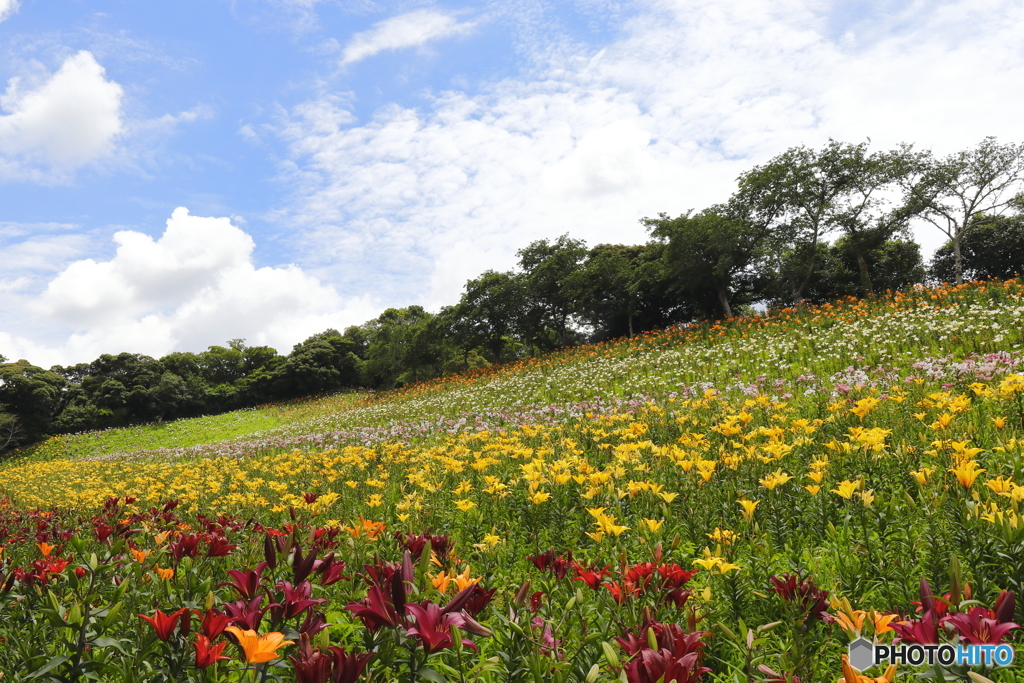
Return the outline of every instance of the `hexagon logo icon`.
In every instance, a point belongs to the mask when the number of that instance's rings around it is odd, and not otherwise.
[[[851,666],[859,671],[863,671],[869,668],[875,664],[874,657],[874,647],[871,641],[864,638],[858,638],[850,643],[848,647],[848,658]]]

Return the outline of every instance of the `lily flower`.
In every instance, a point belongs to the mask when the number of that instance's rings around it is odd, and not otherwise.
[[[229,657],[221,655],[228,643],[226,641],[213,645],[210,638],[203,634],[197,634],[197,640],[194,644],[195,652],[195,666],[199,669],[204,669],[219,661],[226,661],[231,659]]]
[[[247,571],[233,570],[228,570],[227,573],[232,580],[220,583],[217,587],[230,586],[236,590],[242,599],[247,600],[252,600],[257,594],[261,592],[260,585],[262,578],[262,571],[268,564],[264,562],[257,565],[256,569]]]
[[[454,644],[451,632],[451,626],[456,625],[453,614],[445,614],[438,605],[429,602],[424,605],[412,603],[407,606],[407,610],[416,620],[415,626],[406,630],[407,635],[417,637],[427,653],[432,654],[447,648]],[[463,638],[461,642],[465,646],[477,650],[476,644],[467,638]]]
[[[873,678],[861,675],[850,665],[846,654],[841,655],[843,677],[837,680],[837,683],[891,683],[896,673],[896,665],[892,664],[885,671],[882,676]]]
[[[978,606],[965,613],[957,613],[944,618],[942,622],[952,625],[969,644],[978,645],[994,645],[1000,643],[1008,632],[1015,629],[1021,628],[1018,624],[1008,621],[1002,623],[991,617],[991,612],[986,608]]]
[[[384,627],[392,628],[398,626],[402,621],[390,596],[385,594],[379,585],[374,584],[369,588],[367,596],[362,602],[349,604],[345,609],[353,612],[354,615],[362,620],[364,625],[371,633],[375,633],[379,628]]]
[[[152,625],[159,639],[166,642],[172,635],[182,616],[189,612],[188,608],[182,608],[168,615],[157,609],[153,617],[140,614],[138,616]],[[187,632],[187,628],[182,629]]]
[[[211,608],[202,617],[200,629],[205,637],[211,642],[218,637],[231,622],[231,618],[228,614],[221,613]],[[195,612],[199,616],[199,612]]]
[[[303,580],[297,587],[286,581],[282,581],[277,584],[277,588],[283,592],[283,604],[274,611],[287,620],[299,615],[316,605],[330,602],[326,599],[311,599],[312,584],[307,580]]]
[[[284,641],[284,634],[279,632],[271,632],[261,636],[254,630],[244,630],[235,626],[229,626],[225,630],[233,635],[242,649],[247,663],[252,664],[269,662],[277,657],[277,650],[284,646],[294,644],[294,641]]]

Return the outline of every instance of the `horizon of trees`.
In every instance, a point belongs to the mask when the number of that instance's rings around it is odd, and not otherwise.
[[[44,370],[24,360],[9,362],[0,354],[0,452],[53,435],[191,417],[357,387],[382,389],[545,353],[560,347],[609,339],[706,319],[726,318],[764,307],[819,303],[845,296],[868,296],[918,283],[1016,276],[1024,271],[1024,145],[1001,144],[988,137],[975,147],[940,159],[905,144],[885,152],[870,152],[867,145],[830,141],[819,150],[797,146],[739,176],[736,191],[725,203],[673,217],[663,213],[641,221],[652,237],[643,245],[586,244],[567,235],[535,241],[518,251],[518,268],[507,272],[488,270],[467,282],[459,301],[432,314],[418,305],[388,309],[374,319],[340,332],[331,328],[295,345],[288,355],[236,339],[199,353],[175,352],[158,359],[135,353],[105,354],[92,362]],[[926,269],[908,228],[915,218],[933,226],[948,238]]]

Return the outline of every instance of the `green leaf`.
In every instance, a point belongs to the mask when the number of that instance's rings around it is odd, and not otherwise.
[[[434,682],[435,683],[447,683],[446,679],[436,671],[428,667],[424,667],[416,671],[417,676]]]
[[[41,677],[49,672],[65,663],[70,659],[70,655],[59,655],[52,658],[42,667],[26,677],[26,680],[30,680],[36,678]]]

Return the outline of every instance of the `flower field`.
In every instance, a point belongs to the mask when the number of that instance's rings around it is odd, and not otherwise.
[[[877,642],[987,644],[1019,642],[1024,564],[1024,285],[1014,281],[931,289],[691,327],[585,347],[376,395],[343,395],[296,405],[267,407],[218,422],[183,421],[163,443],[144,428],[55,438],[0,464],[0,666],[4,681],[627,681],[815,682],[911,679],[924,672],[961,680],[1024,681],[1021,666],[876,667],[860,675],[841,659],[848,642],[862,635]]]

